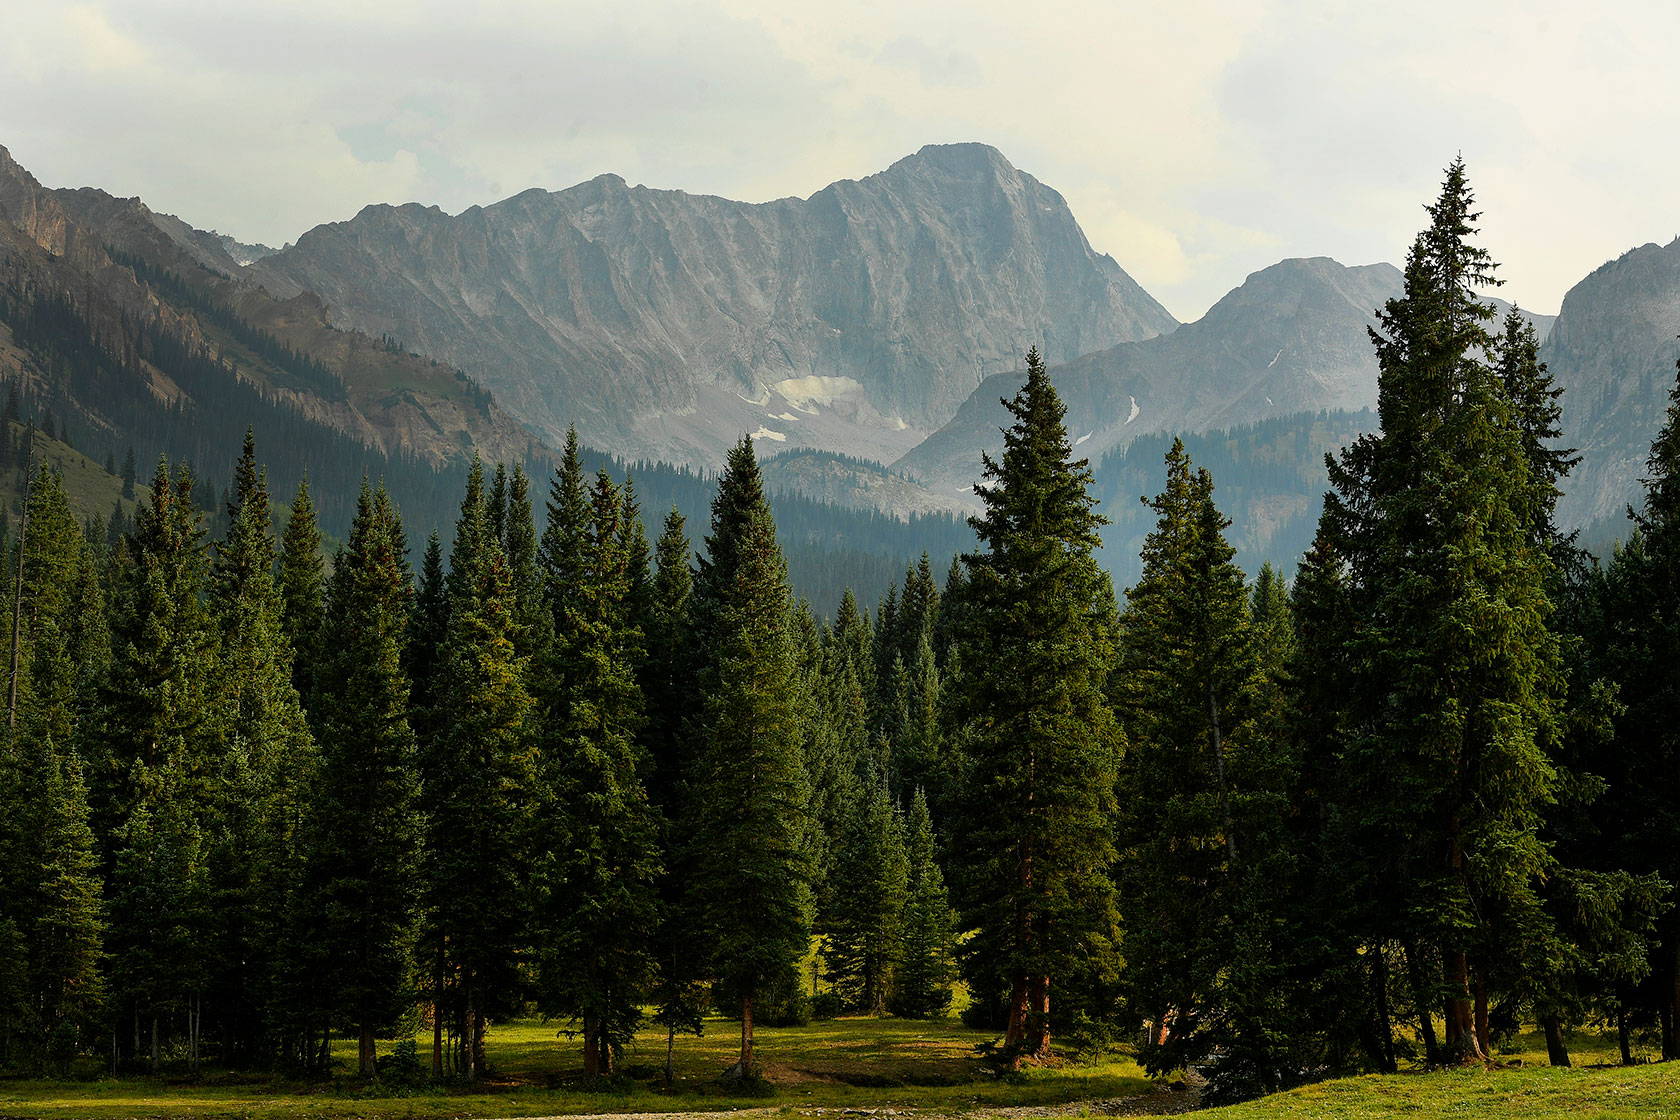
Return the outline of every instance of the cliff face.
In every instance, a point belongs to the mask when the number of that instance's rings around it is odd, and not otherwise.
[[[1051,369],[1067,409],[1066,425],[1079,453],[1095,459],[1147,432],[1202,432],[1304,411],[1361,409],[1375,405],[1377,368],[1366,328],[1376,324],[1375,310],[1401,290],[1401,273],[1387,263],[1347,268],[1328,258],[1290,259],[1253,274],[1199,319],[1166,336],[1120,344]],[[981,449],[995,450],[1001,443],[997,430],[1009,419],[997,400],[1018,388],[1021,374],[994,377],[972,395],[952,421],[895,465],[941,491],[962,490],[978,477]]]
[[[1626,505],[1639,503],[1651,442],[1662,424],[1675,378],[1676,335],[1680,333],[1680,238],[1664,246],[1646,244],[1597,269],[1568,292],[1541,354],[1564,391],[1564,441],[1580,450],[1583,461],[1565,483],[1558,516],[1563,525],[1589,527],[1597,523],[1618,535],[1626,529],[1622,519]]]
[[[586,441],[627,454],[714,465],[738,433],[763,428],[776,441],[893,459],[949,417],[985,375],[1013,368],[1035,342],[1055,361],[1173,330],[1176,322],[1108,257],[1094,254],[1060,195],[981,144],[925,148],[874,177],[832,184],[809,198],[756,204],[636,187],[609,175],[559,192],[535,190],[453,217],[420,205],[368,207],[351,221],[312,229],[294,247],[255,262],[248,272],[277,294],[318,291],[339,324],[397,337],[416,350],[459,366],[491,388],[516,415],[552,435],[575,422]]]
[[[1095,460],[1141,435],[1156,432],[1184,434],[1230,428],[1303,412],[1356,411],[1376,406],[1378,367],[1368,331],[1377,325],[1377,310],[1402,292],[1402,273],[1387,263],[1349,267],[1323,257],[1286,260],[1252,274],[1199,319],[1168,335],[1119,345],[1052,368],[1052,376],[1067,408],[1066,425],[1078,452]],[[962,491],[979,477],[981,451],[1000,448],[999,430],[1009,419],[998,400],[1019,388],[1021,373],[990,378],[964,403],[953,420],[894,465],[940,492]],[[1551,317],[1532,316],[1543,336]],[[1509,305],[1493,300],[1501,316]]]

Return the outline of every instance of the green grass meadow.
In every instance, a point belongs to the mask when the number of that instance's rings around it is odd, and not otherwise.
[[[676,1085],[662,1083],[665,1037],[646,1031],[626,1055],[623,1075],[606,1087],[584,1088],[576,1041],[564,1036],[562,1023],[525,1020],[495,1025],[488,1043],[493,1073],[479,1084],[401,1088],[361,1082],[348,1074],[354,1065],[354,1043],[344,1039],[335,1048],[335,1077],[312,1081],[211,1072],[195,1081],[178,1072],[157,1077],[105,1078],[90,1066],[63,1080],[0,1079],[0,1117],[86,1118],[315,1118],[319,1120],[554,1116],[604,1113],[718,1111],[765,1108],[790,1115],[825,1110],[964,1114],[1016,1107],[1055,1108],[1074,1115],[1100,1115],[1113,1100],[1131,1098],[1126,1112],[1178,1111],[1187,1103],[1182,1093],[1162,1090],[1124,1053],[1001,1077],[984,1067],[975,1048],[995,1036],[965,1028],[955,1019],[930,1022],[854,1018],[783,1028],[759,1027],[755,1039],[769,1087],[755,1091],[722,1084],[717,1077],[737,1056],[738,1023],[709,1019],[703,1037],[679,1036],[675,1051]],[[1570,1040],[1576,1069],[1546,1067],[1543,1039],[1533,1033],[1514,1040],[1498,1054],[1504,1068],[1357,1077],[1324,1082],[1230,1108],[1206,1110],[1209,1120],[1314,1117],[1428,1117],[1595,1118],[1680,1117],[1680,1063],[1617,1067],[1613,1040],[1582,1034]],[[430,1038],[417,1038],[424,1061]]]

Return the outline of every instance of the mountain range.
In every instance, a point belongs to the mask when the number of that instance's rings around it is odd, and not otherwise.
[[[929,146],[873,176],[831,184],[807,198],[752,204],[630,185],[610,174],[555,193],[537,189],[453,216],[420,205],[366,207],[354,219],[309,230],[292,247],[253,262],[248,274],[280,297],[316,291],[342,325],[397,339],[468,372],[553,443],[574,423],[585,441],[622,455],[716,466],[740,432],[759,432],[761,440],[892,460],[940,425],[987,375],[1012,369],[1027,346],[1037,344],[1056,362],[1175,329],[1176,321],[1112,260],[1093,251],[1062,196],[981,144]]]
[[[0,148],[0,261],[10,293],[52,292],[106,342],[145,323],[200,350],[267,406],[344,441],[342,474],[352,477],[351,460],[417,464],[441,478],[475,450],[489,459],[545,459],[570,426],[602,454],[710,471],[742,432],[755,436],[771,486],[823,507],[897,516],[972,512],[981,451],[996,448],[1026,348],[1039,347],[1065,400],[1070,438],[1094,462],[1104,501],[1126,504],[1150,489],[1161,438],[1201,433],[1199,447],[1223,464],[1245,556],[1291,564],[1322,485],[1322,454],[1374,423],[1377,370],[1367,331],[1402,281],[1392,264],[1344,265],[1324,257],[1288,259],[1253,273],[1195,322],[1180,325],[1112,259],[1093,250],[1061,195],[983,144],[929,146],[873,176],[834,183],[810,196],[755,204],[632,185],[610,174],[558,191],[534,190],[453,216],[419,204],[368,206],[350,220],[316,227],[282,250],[245,243],[93,188],[47,190]],[[1607,539],[1618,534],[1667,401],[1680,318],[1680,242],[1636,248],[1572,288],[1557,318],[1531,315],[1565,396],[1565,439],[1584,453],[1561,504],[1562,521]],[[161,419],[146,442],[120,406],[20,341],[20,329],[0,323],[0,370],[105,445],[158,446]],[[129,374],[159,408],[208,410],[218,388],[174,371],[129,341]],[[1131,508],[1118,515],[1110,545],[1127,549],[1141,528]]]

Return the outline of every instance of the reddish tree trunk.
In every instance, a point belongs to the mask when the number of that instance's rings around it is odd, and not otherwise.
[[[1017,1052],[1023,1043],[1025,1036],[1028,1005],[1028,984],[1025,977],[1017,977],[1012,983],[1008,1007],[1008,1012],[1004,1042],[1005,1048],[1012,1052]]]
[[[375,1058],[375,1046],[371,1022],[364,1018],[360,1025],[358,1043],[359,1071],[360,1075],[367,1078],[373,1077],[376,1073]]]
[[[753,996],[750,992],[742,996],[742,1026],[740,1056],[740,1069],[743,1077],[749,1076],[752,1068],[753,1052]]]
[[[595,1017],[587,1014],[583,1018],[584,1035],[583,1056],[585,1077],[592,1079],[598,1077],[600,1072],[598,1061],[597,1030]]]
[[[1024,1047],[1025,1052],[1034,1059],[1043,1059],[1049,1057],[1049,976],[1037,976],[1032,978],[1028,985],[1029,1004]]]
[[[1478,1040],[1472,1002],[1468,997],[1469,980],[1467,953],[1449,950],[1444,953],[1445,978],[1449,991],[1456,993],[1445,1000],[1444,1013],[1446,1032],[1443,1060],[1449,1064],[1472,1064],[1486,1060]]]

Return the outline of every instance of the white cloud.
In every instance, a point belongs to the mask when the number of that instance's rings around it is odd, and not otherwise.
[[[0,141],[49,185],[95,184],[246,239],[276,243],[373,202],[425,201],[454,211],[538,186],[557,188],[611,170],[634,182],[756,200],[811,193],[835,178],[864,176],[929,142],[981,139],[1065,194],[1097,250],[1108,252],[1182,318],[1194,317],[1249,272],[1284,256],[1327,254],[1351,263],[1401,258],[1447,161],[1462,150],[1485,210],[1485,243],[1506,266],[1507,295],[1549,312],[1572,281],[1634,244],[1673,236],[1680,93],[1665,52],[1680,36],[1680,9],[1669,3],[1415,3],[1396,7],[1292,0],[1161,5],[1073,0],[1034,7],[966,0],[788,4],[787,0],[626,0],[620,3],[297,2],[231,5],[219,0],[110,1],[69,6],[15,4],[0,51]]]

